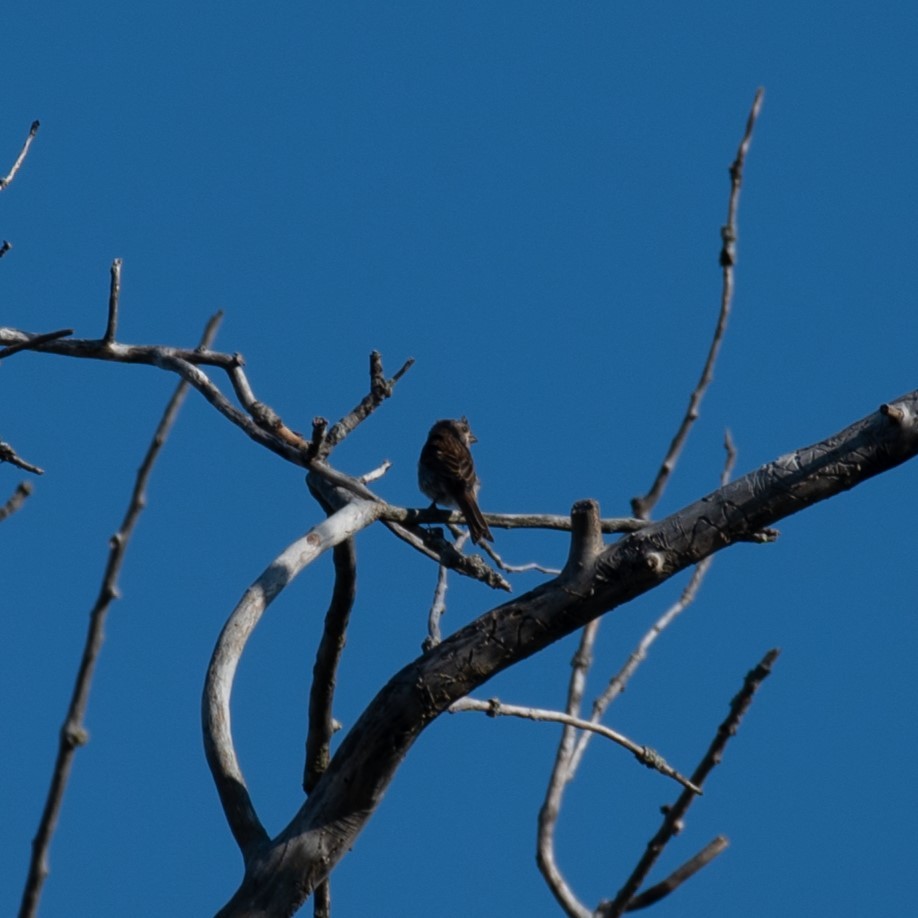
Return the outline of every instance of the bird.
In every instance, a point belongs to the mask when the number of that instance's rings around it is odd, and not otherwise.
[[[473,542],[477,545],[484,539],[493,542],[493,536],[481,513],[477,500],[480,482],[476,474],[470,448],[477,439],[472,433],[467,419],[463,417],[459,419],[440,419],[432,426],[420,455],[418,465],[418,479],[420,490],[436,504],[457,507],[464,515]]]

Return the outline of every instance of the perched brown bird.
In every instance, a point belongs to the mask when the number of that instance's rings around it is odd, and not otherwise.
[[[467,418],[458,419],[446,419],[437,421],[430,430],[427,440],[421,452],[418,465],[418,480],[421,491],[435,503],[458,508],[464,516],[473,542],[477,545],[483,538],[493,542],[493,537],[476,501],[480,484],[474,468],[470,447],[477,439],[471,432]]]

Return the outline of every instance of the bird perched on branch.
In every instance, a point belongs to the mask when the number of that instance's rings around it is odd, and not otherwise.
[[[467,419],[463,418],[438,420],[431,428],[418,462],[418,478],[420,490],[436,504],[456,507],[464,515],[473,542],[478,545],[483,538],[493,542],[493,537],[479,509],[477,498],[480,483],[475,471],[470,445],[478,440],[471,432]]]

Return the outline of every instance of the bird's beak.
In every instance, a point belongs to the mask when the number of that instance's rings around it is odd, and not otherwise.
[[[476,436],[470,432],[469,433],[469,442],[472,443],[478,442],[478,440]]]

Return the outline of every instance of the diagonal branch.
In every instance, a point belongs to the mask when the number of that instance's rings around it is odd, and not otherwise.
[[[111,538],[109,556],[99,595],[90,615],[90,623],[73,693],[66,717],[60,732],[58,751],[48,795],[37,833],[33,841],[31,860],[19,912],[20,918],[27,918],[36,914],[43,884],[48,874],[48,852],[59,814],[76,749],[88,742],[88,735],[84,722],[95,665],[103,643],[105,620],[112,601],[118,597],[117,580],[123,563],[127,545],[142,510],[146,504],[146,490],[152,469],[187,394],[187,385],[179,383],[163,414],[150,446],[138,471],[128,508],[120,528]],[[202,347],[209,345],[217,331],[220,317],[216,316],[209,321],[202,338]]]
[[[0,177],[0,191],[10,184],[20,169],[28,153],[30,147],[40,127],[40,122],[36,119],[32,124],[28,135],[18,156],[6,177]]]
[[[2,522],[15,512],[19,510],[32,491],[32,486],[30,482],[26,481],[20,483],[7,501],[0,508],[0,522]]]

